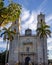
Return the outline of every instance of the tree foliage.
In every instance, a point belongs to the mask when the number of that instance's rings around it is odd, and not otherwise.
[[[2,0],[0,2],[0,26],[3,25],[8,24],[6,23],[12,22],[19,18],[21,13],[21,9],[22,9],[20,4],[12,2],[6,7],[4,7],[4,1]]]
[[[4,5],[3,1],[5,0],[0,0],[0,10]]]
[[[8,29],[4,27],[4,29],[3,27],[4,33],[1,34],[1,38],[3,34],[4,35],[3,39],[6,40],[7,39],[11,41],[13,40],[14,36],[16,33],[16,32],[10,30],[10,26]]]
[[[38,36],[41,38],[47,36],[45,37],[50,36],[51,36],[51,31],[49,30],[50,26],[48,26],[45,22],[44,24],[42,20],[40,23],[40,27],[36,29],[37,33],[37,37]]]
[[[0,61],[1,65],[5,65],[5,62],[6,50],[4,52],[0,53]],[[8,61],[9,51],[8,50],[7,59],[7,63]]]

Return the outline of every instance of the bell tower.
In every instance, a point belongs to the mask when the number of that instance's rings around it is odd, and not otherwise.
[[[44,65],[48,65],[48,61],[47,52],[47,38],[45,37],[43,38],[42,36],[41,39],[38,35],[37,38],[37,49],[38,61],[38,65],[40,64]],[[45,22],[45,15],[41,13],[37,16],[38,23],[37,24],[37,28],[40,28],[41,26],[41,21],[43,24],[47,24]]]
[[[37,17],[37,21],[38,21],[37,26],[39,29],[40,25],[41,22],[45,23],[45,15],[40,12],[40,13]]]
[[[10,42],[9,55],[9,61],[8,59],[9,65],[16,65],[14,64],[20,62],[18,61],[19,59],[18,54],[19,56],[18,52],[19,54],[19,42],[20,30],[20,18],[16,20],[16,21],[12,23],[11,30],[17,33],[14,35],[14,39],[11,41]]]
[[[20,34],[20,18],[16,20],[16,21],[12,23],[12,31],[14,31],[19,34]]]

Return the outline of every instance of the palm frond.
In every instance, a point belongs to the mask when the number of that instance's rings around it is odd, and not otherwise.
[[[47,29],[45,30],[50,33],[51,33],[51,31]]]
[[[50,26],[47,25],[42,23],[43,22],[39,23],[42,25],[40,27],[36,29],[37,35],[38,36],[41,38],[42,37],[46,37],[44,36],[48,37],[46,36],[51,36],[51,31],[49,30]]]
[[[5,30],[6,32],[7,28],[5,27],[1,30]]]
[[[3,37],[4,40],[8,39],[9,40],[13,40],[14,38],[14,34],[15,36],[16,32],[10,30],[10,28],[8,28],[8,29],[4,27],[3,29],[5,32],[0,35],[4,35],[4,39]]]
[[[3,32],[1,35],[1,38],[5,33],[7,32]]]
[[[46,30],[47,35],[50,37],[51,37],[51,31],[50,30]]]
[[[46,25],[44,25],[44,28],[50,28],[50,26]]]
[[[37,28],[36,31],[37,32],[42,30],[42,28]]]
[[[9,32],[14,35],[16,34],[16,32],[12,31]]]

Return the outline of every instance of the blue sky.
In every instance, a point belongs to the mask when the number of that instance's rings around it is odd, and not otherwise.
[[[50,26],[51,33],[52,31],[52,0],[13,0],[14,2],[19,3],[22,5],[22,9],[21,20],[21,32],[24,33],[25,29],[29,28],[32,29],[33,33],[33,35],[35,31],[37,26],[37,16],[41,11],[44,15],[45,13],[45,19],[46,23]],[[47,45],[48,43],[47,47],[48,45],[49,54],[49,58],[52,59],[52,37],[50,38],[47,39]],[[6,43],[3,43],[3,39],[1,38],[0,38],[0,50],[4,50],[3,49],[5,50],[6,46]],[[9,5],[8,4],[8,0],[5,0],[5,6]],[[51,35],[52,36],[52,32]],[[1,43],[2,43],[2,44],[1,45]]]

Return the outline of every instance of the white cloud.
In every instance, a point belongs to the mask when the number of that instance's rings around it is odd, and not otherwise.
[[[2,48],[6,48],[6,44],[0,44],[1,49]]]
[[[3,42],[3,38],[0,37],[0,42]]]
[[[48,38],[47,40],[47,44],[48,43],[52,42],[52,38]]]
[[[48,50],[52,50],[52,46],[48,46]]]
[[[52,59],[52,55],[51,54],[47,56],[49,57],[47,58]]]
[[[5,48],[5,50],[7,46],[7,42],[3,42],[1,43],[0,44],[0,48]],[[9,48],[9,43],[8,45],[8,50]]]
[[[21,21],[24,21],[28,19],[30,15],[30,11],[24,8],[22,10]]]
[[[46,18],[46,22],[51,28],[52,24],[52,13],[50,16],[49,14]]]
[[[52,15],[50,15],[46,17],[46,22],[47,22],[51,20],[52,20]],[[49,23],[50,23],[51,22],[49,22]]]
[[[21,25],[23,31],[25,29],[29,28],[33,30],[35,30],[36,29],[36,25],[37,25],[37,15],[38,13],[34,11],[32,11],[32,13],[29,12],[29,13],[26,13],[24,14],[26,16],[26,15],[30,15],[29,17],[27,16],[28,20],[26,20],[26,17],[25,18],[23,17],[21,20],[22,20],[22,23],[23,23],[23,21],[24,21],[24,24]],[[26,21],[24,21],[25,19]],[[23,19],[24,18],[24,20]]]
[[[8,41],[4,41],[3,38],[0,38],[0,48],[5,48],[6,50],[7,42]],[[9,48],[9,41],[8,43],[8,50]]]
[[[7,23],[9,24],[5,24],[7,25],[3,27],[6,27],[7,29],[11,26],[12,22]]]

